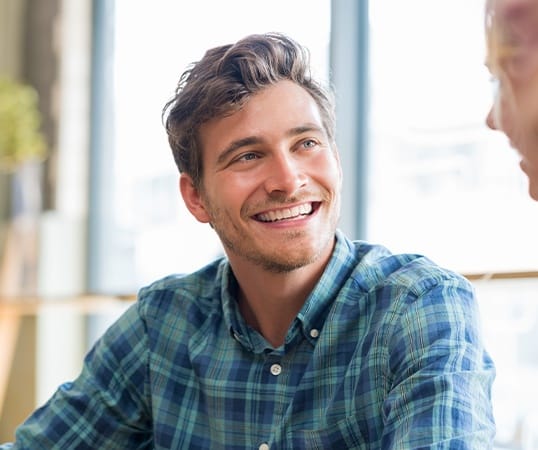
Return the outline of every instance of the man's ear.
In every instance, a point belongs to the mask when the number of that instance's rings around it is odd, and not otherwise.
[[[185,173],[181,173],[179,183],[180,191],[186,206],[192,215],[201,223],[210,223],[210,217],[206,209],[198,189],[196,189],[191,177]]]

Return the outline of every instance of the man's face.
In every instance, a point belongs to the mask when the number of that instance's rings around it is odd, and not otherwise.
[[[232,263],[238,261],[253,263],[273,272],[287,272],[314,262],[328,260],[332,251],[340,207],[341,172],[336,152],[323,127],[318,106],[305,89],[288,80],[266,88],[249,99],[242,109],[228,116],[211,120],[200,128],[200,144],[203,154],[203,178],[201,191],[197,193],[187,175],[183,175],[181,182],[182,193],[188,207],[199,221],[211,223],[221,240]]]
[[[489,128],[502,130],[508,137],[512,146],[516,148],[521,158],[520,166],[529,178],[529,193],[533,199],[538,200],[538,2],[534,0],[493,0],[488,33],[488,53],[487,64],[498,85],[495,101],[487,118]]]

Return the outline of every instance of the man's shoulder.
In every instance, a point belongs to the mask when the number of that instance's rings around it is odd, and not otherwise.
[[[185,311],[193,304],[197,309],[202,310],[213,307],[216,301],[220,300],[220,295],[222,283],[222,273],[224,266],[228,263],[223,259],[219,259],[214,261],[202,268],[194,272],[186,274],[174,274],[163,277],[140,289],[138,296],[138,302],[141,308],[147,310],[160,311],[174,309],[178,309]]]
[[[364,291],[369,291],[384,286],[403,286],[419,295],[436,285],[447,283],[454,283],[469,287],[469,282],[461,275],[452,270],[442,267],[426,256],[416,253],[393,253],[382,245],[368,243],[363,241],[353,241],[359,255],[357,264],[351,276],[356,284]]]

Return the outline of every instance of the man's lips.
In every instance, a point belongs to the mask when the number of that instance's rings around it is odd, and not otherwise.
[[[529,162],[524,159],[522,159],[519,164],[522,171],[528,175],[530,176],[531,173],[538,173],[538,169],[536,166],[532,166]]]
[[[319,206],[319,202],[308,202],[297,205],[290,206],[278,209],[275,209],[253,215],[254,219],[263,222],[275,222],[285,220],[294,220],[312,214]]]

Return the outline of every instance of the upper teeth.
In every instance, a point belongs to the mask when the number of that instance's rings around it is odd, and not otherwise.
[[[307,203],[292,207],[273,211],[270,211],[266,213],[260,214],[257,216],[259,220],[267,222],[280,220],[294,218],[302,215],[306,215],[312,212],[312,203]]]

